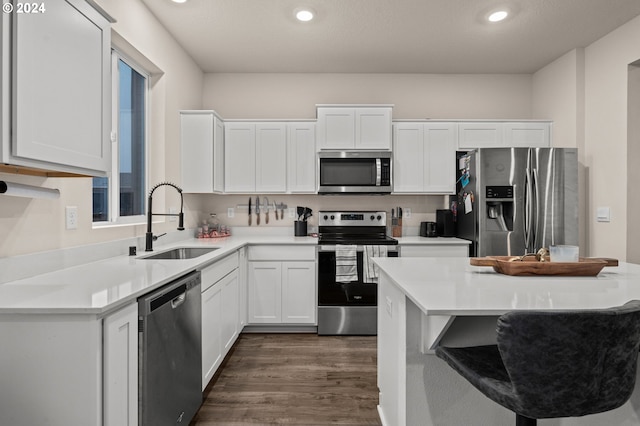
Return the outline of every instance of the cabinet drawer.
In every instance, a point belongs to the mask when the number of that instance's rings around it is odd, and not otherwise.
[[[262,245],[258,246],[251,246],[248,250],[248,261],[282,261],[305,260],[315,260],[315,256],[316,246],[284,245]]]
[[[203,292],[234,270],[238,268],[239,263],[238,258],[238,252],[233,253],[217,261],[213,264],[201,270],[202,278],[201,291]]]

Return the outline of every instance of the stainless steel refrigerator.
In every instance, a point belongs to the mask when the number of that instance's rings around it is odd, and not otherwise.
[[[457,158],[458,180],[457,185],[456,222],[457,236],[471,241],[470,256],[517,255],[537,252],[540,248],[558,244],[578,245],[578,172],[577,149],[571,148],[482,148],[467,153],[458,152]]]

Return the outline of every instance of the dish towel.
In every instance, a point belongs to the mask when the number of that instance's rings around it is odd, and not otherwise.
[[[357,245],[336,245],[336,282],[347,282],[358,281],[357,260]]]
[[[365,251],[363,257],[364,283],[377,283],[379,274],[378,268],[371,260],[372,257],[387,257],[388,250],[386,245],[368,245],[364,247]]]

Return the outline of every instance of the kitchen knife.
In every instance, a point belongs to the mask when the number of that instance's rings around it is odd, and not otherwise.
[[[252,224],[252,214],[251,201],[251,197],[249,198],[248,209],[248,225],[251,226]]]
[[[269,224],[269,202],[268,197],[264,197],[265,209],[265,224]]]
[[[257,218],[256,220],[256,224],[259,225],[260,225],[260,200],[258,195],[256,198],[256,205],[255,210]]]
[[[283,220],[284,218],[284,204],[281,203],[281,212],[280,219]]]
[[[278,212],[276,203],[274,200],[273,204],[274,214],[276,220],[278,220]]]

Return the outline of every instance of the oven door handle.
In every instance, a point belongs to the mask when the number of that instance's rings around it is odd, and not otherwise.
[[[336,245],[318,245],[317,248],[318,252],[335,252],[336,250]],[[399,250],[398,249],[397,245],[388,245],[387,247],[388,252],[396,252]],[[359,252],[364,252],[364,246],[360,245],[356,245],[356,251]]]
[[[381,186],[381,179],[382,169],[381,160],[380,158],[376,158],[376,186]]]

